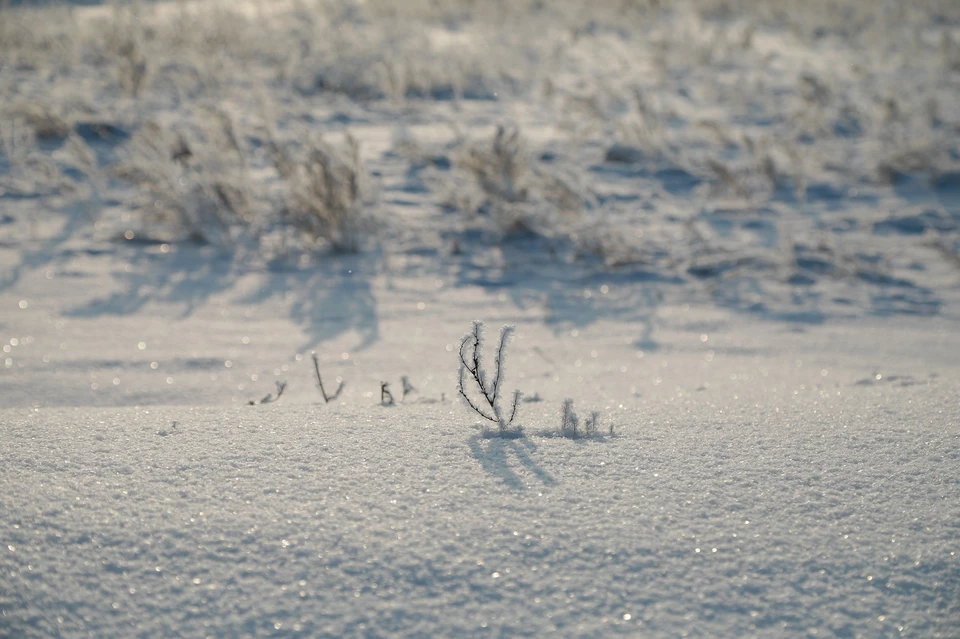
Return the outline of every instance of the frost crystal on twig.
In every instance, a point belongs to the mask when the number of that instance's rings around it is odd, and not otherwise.
[[[520,432],[520,427],[513,427],[522,394],[519,390],[514,391],[510,408],[505,412],[501,403],[503,379],[507,345],[515,330],[513,326],[506,325],[501,329],[499,343],[495,352],[494,373],[491,380],[484,368],[482,355],[484,323],[476,319],[473,323],[471,331],[466,334],[461,341],[458,353],[459,367],[458,392],[469,408],[485,419],[497,424],[499,433],[504,434],[511,431]],[[466,388],[471,378],[479,391],[479,397],[475,399],[471,397]]]

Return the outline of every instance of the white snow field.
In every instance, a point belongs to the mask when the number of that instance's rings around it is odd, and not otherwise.
[[[332,0],[43,3],[15,0],[0,5],[0,637],[915,637],[960,638],[960,2],[738,0],[550,2]],[[457,398],[458,345],[476,318],[487,323],[489,359],[501,325],[514,325],[501,394],[521,389],[520,437],[499,437]],[[576,438],[561,435],[561,408],[569,397],[583,424],[597,410],[598,433]],[[314,350],[328,396],[326,403],[315,379]]]
[[[663,349],[637,358],[615,338],[631,334],[631,325],[600,325],[573,338],[538,338],[530,331],[517,340],[508,379],[544,399],[521,407],[527,438],[482,438],[463,407],[449,401],[381,407],[362,390],[378,388],[368,370],[405,371],[433,393],[453,387],[451,358],[442,341],[459,337],[457,328],[429,314],[428,329],[404,347],[399,334],[343,370],[349,382],[341,404],[311,403],[309,370],[294,363],[283,376],[305,392],[266,406],[178,406],[176,390],[143,406],[12,407],[0,412],[1,542],[0,635],[13,637],[300,636],[774,636],[953,637],[957,627],[960,425],[955,337],[942,331],[847,326],[795,335],[757,327],[745,333],[726,322],[713,323],[707,348],[690,328],[692,311],[672,314]],[[604,423],[615,423],[615,437],[574,440],[553,436],[564,395],[602,410]],[[129,356],[111,393],[150,374],[128,339]],[[200,329],[170,320],[183,335],[181,354],[204,344]],[[233,366],[252,370],[271,347],[253,346]],[[198,385],[222,364],[182,381],[178,371],[171,387]],[[420,325],[409,319],[386,324],[413,337]],[[544,345],[556,367],[530,351]],[[219,329],[228,333],[249,323],[240,319]],[[56,349],[56,344],[37,338],[31,346]],[[39,366],[39,356],[26,351],[27,366]],[[270,333],[296,332],[277,321]],[[69,376],[70,358],[56,365]]]

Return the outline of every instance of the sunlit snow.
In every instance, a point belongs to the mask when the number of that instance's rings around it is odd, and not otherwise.
[[[950,2],[720,0],[478,3],[368,0],[89,2],[58,4],[13,0],[0,10],[0,637],[678,637],[956,637],[960,622],[960,295],[960,5]],[[510,430],[500,429],[458,400],[458,347],[475,319],[486,323],[484,371],[469,392],[503,392],[493,422],[520,390]],[[500,378],[494,348],[503,325],[515,326]]]

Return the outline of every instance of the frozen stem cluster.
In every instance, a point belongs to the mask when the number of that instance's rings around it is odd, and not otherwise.
[[[506,325],[501,328],[499,343],[495,351],[494,372],[491,378],[484,368],[482,352],[484,325],[482,321],[475,320],[471,330],[462,339],[458,350],[459,367],[458,392],[468,407],[486,420],[497,424],[499,435],[517,434],[521,432],[521,428],[514,425],[521,397],[519,389],[514,391],[509,409],[505,411],[502,402],[502,388],[507,345],[515,330],[514,326]],[[472,384],[476,387],[475,398],[468,392],[467,387]]]
[[[566,398],[563,403],[561,416],[560,435],[566,437],[574,439],[583,438],[591,438],[599,436],[599,423],[600,417],[599,412],[593,411],[581,427],[579,417],[574,409],[574,403],[572,399]],[[609,434],[613,435],[613,426],[611,425]]]

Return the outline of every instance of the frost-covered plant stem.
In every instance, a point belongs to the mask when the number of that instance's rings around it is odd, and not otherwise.
[[[573,408],[573,400],[567,397],[563,403],[561,422],[561,427],[560,431],[562,436],[576,438],[578,435],[577,428],[578,430],[579,419]]]
[[[395,403],[394,397],[389,389],[389,382],[381,382],[381,405],[386,406],[393,406]]]
[[[599,411],[593,411],[585,424],[585,435],[589,437],[596,437],[599,433]]]
[[[574,409],[572,399],[566,398],[563,403],[561,418],[560,433],[561,436],[576,439],[582,437],[586,437],[590,438],[599,436],[599,427],[600,415],[598,411],[593,411],[590,416],[585,422],[582,430],[579,429],[580,423],[579,418]],[[609,434],[613,435],[613,426],[611,425]]]
[[[501,328],[499,344],[496,350],[494,375],[490,381],[484,368],[482,355],[484,323],[475,319],[471,330],[462,338],[459,349],[459,368],[458,391],[468,407],[486,420],[496,423],[501,434],[508,432],[512,427],[517,414],[521,394],[519,390],[514,391],[508,417],[504,411],[501,402],[501,388],[503,379],[507,345],[515,330],[514,326],[506,325]],[[479,390],[479,398],[475,399],[471,397],[466,388],[471,378]]]

